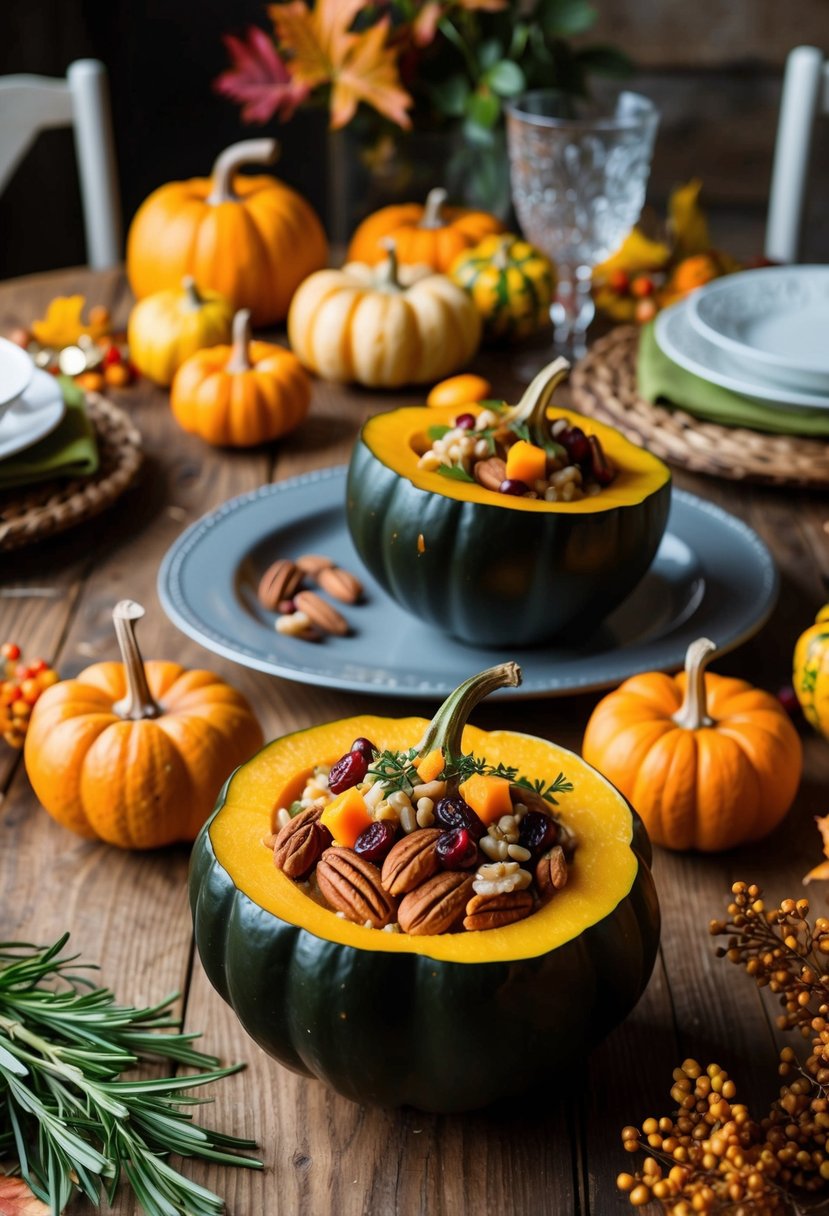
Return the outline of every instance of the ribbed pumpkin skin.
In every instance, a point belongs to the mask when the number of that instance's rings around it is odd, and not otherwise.
[[[151,294],[136,304],[131,312],[128,325],[128,340],[131,360],[141,373],[160,385],[166,386],[170,384],[177,370],[186,359],[198,350],[229,341],[231,335],[232,309],[229,303],[214,293],[206,293],[195,303],[188,290],[166,291]]]
[[[522,646],[544,642],[569,630],[585,636],[619,604],[639,582],[656,554],[669,515],[670,485],[668,481],[639,503],[592,514],[541,512],[534,514],[454,499],[420,489],[376,457],[361,436],[355,446],[348,473],[346,507],[349,530],[362,561],[385,590],[410,613],[469,644]],[[426,548],[421,552],[417,537],[423,536]]]
[[[232,372],[225,370],[233,352],[230,346],[217,346],[196,353],[183,364],[174,378],[170,400],[174,416],[185,431],[198,434],[209,443],[218,446],[247,447],[273,440],[295,428],[306,416],[310,402],[311,390],[308,378],[294,354],[274,344],[254,341],[249,343],[248,354],[253,367],[248,371]]]
[[[793,686],[806,718],[818,732],[829,738],[829,604],[820,610],[815,623],[800,636],[795,649],[793,671]]]
[[[460,253],[476,244],[485,236],[504,231],[504,225],[495,217],[487,213],[456,207],[441,208],[442,225],[436,227],[420,228],[425,209],[420,203],[387,206],[367,218],[358,226],[349,245],[347,261],[375,265],[388,255],[383,240],[392,237],[396,244],[398,260],[403,264],[427,265],[436,271],[446,273]]]
[[[485,332],[489,338],[517,340],[531,335],[550,325],[549,309],[555,285],[554,271],[549,260],[529,243],[510,236],[492,235],[459,256],[451,266],[450,277],[469,293],[484,320]]]
[[[192,275],[201,288],[217,291],[232,304],[234,311],[242,307],[251,309],[253,325],[265,325],[285,320],[293,293],[306,277],[326,264],[328,250],[324,229],[312,208],[298,193],[271,177],[237,175],[232,186],[239,199],[211,205],[206,201],[212,186],[211,178],[199,178],[167,184],[154,191],[140,207],[130,227],[127,245],[127,276],[137,300],[164,288],[178,288],[184,275]]]
[[[113,662],[98,663],[81,672],[76,679],[63,681],[44,691],[33,712],[25,744],[25,764],[35,794],[49,813],[63,825],[81,836],[100,839],[123,848],[147,849],[193,839],[209,813],[217,790],[232,769],[252,755],[263,742],[260,727],[243,696],[207,670],[188,670],[172,662],[148,661],[144,666],[150,692],[164,710],[161,718],[123,721],[112,708],[126,693],[124,665]]]
[[[774,829],[790,808],[800,782],[802,750],[798,735],[776,698],[742,680],[704,673],[707,707],[715,725],[690,731],[676,725],[671,717],[679,711],[687,683],[685,672],[673,677],[656,671],[632,677],[599,703],[589,721],[582,748],[583,757],[607,776],[637,807],[654,842],[675,850],[721,851],[762,838]]]

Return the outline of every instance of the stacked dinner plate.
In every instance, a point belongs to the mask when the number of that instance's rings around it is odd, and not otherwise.
[[[777,266],[741,272],[713,281],[656,317],[655,337],[663,353],[681,367],[707,381],[755,401],[795,410],[829,410],[829,266]]]
[[[22,349],[8,340],[0,338],[0,461],[32,446],[56,428],[64,416],[65,406],[60,388],[54,376],[35,367],[31,357]]]

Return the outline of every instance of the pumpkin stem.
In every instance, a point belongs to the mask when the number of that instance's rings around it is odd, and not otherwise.
[[[512,238],[509,234],[502,238],[492,258],[492,265],[499,271],[505,271],[509,264],[509,251]]]
[[[441,187],[436,187],[429,192],[425,202],[423,215],[418,225],[419,229],[438,229],[445,226],[445,221],[442,215],[442,209],[447,197],[447,191]]]
[[[251,340],[250,309],[241,309],[234,316],[232,326],[232,345],[231,354],[226,367],[227,372],[238,373],[251,370],[253,365],[250,358],[249,345]]]
[[[198,290],[195,280],[192,276],[188,275],[183,277],[182,282],[182,288],[186,295],[188,304],[190,308],[196,310],[202,307],[204,301]]]
[[[687,679],[685,695],[679,710],[672,718],[673,722],[682,729],[695,730],[714,725],[714,720],[707,714],[707,702],[705,684],[705,667],[716,649],[715,643],[708,638],[701,638],[690,644],[686,653],[685,668]]]
[[[122,719],[135,720],[156,718],[162,714],[162,710],[151,695],[142,658],[138,646],[135,631],[135,623],[143,617],[145,610],[140,604],[130,600],[123,600],[114,605],[113,618],[118,643],[126,674],[127,692],[125,697],[113,705],[113,709]]]
[[[228,147],[216,158],[211,175],[211,189],[206,201],[210,206],[238,200],[233,188],[233,177],[243,163],[272,163],[276,160],[279,150],[277,140],[266,138],[261,139],[240,141]]]
[[[462,734],[472,710],[483,699],[498,688],[521,685],[522,679],[521,668],[514,662],[507,662],[485,670],[469,678],[450,694],[436,713],[417,749],[418,755],[425,756],[439,748],[445,759],[460,756]]]
[[[540,370],[525,390],[519,402],[503,419],[505,426],[517,422],[526,423],[534,443],[542,447],[550,440],[547,418],[547,412],[556,388],[566,378],[571,364],[562,356]]]
[[[380,243],[387,252],[387,259],[379,265],[376,272],[374,285],[376,289],[392,291],[402,290],[402,285],[399,278],[399,264],[395,239],[387,237],[382,239]]]

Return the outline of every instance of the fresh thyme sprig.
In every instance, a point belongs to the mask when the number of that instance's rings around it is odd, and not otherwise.
[[[367,771],[367,775],[371,775],[383,783],[388,793],[401,791],[410,796],[416,785],[422,783],[414,763],[418,756],[417,748],[412,748],[405,752],[387,750],[377,753]]]
[[[23,943],[0,943],[0,1153],[13,1153],[29,1186],[58,1216],[78,1189],[97,1205],[103,1191],[111,1204],[122,1176],[128,1182],[147,1216],[218,1216],[225,1209],[221,1198],[180,1174],[167,1161],[169,1153],[260,1169],[260,1163],[238,1153],[255,1147],[255,1143],[199,1126],[185,1108],[206,1101],[185,1092],[237,1072],[240,1065],[220,1069],[218,1060],[191,1046],[199,1034],[182,1032],[171,1008],[175,995],[145,1009],[119,1005],[110,990],[95,986],[75,968],[76,956],[62,955],[68,934],[46,949]],[[121,1073],[144,1060],[161,1060],[200,1068],[196,1074],[140,1080],[121,1080]]]
[[[543,779],[530,779],[520,774],[518,768],[502,764],[492,765],[485,760],[470,753],[457,756],[447,756],[439,780],[452,780],[459,784],[475,774],[501,777],[522,788],[529,790],[553,805],[559,805],[556,795],[572,792],[573,784],[560,772],[553,781],[547,782]],[[417,748],[413,748],[401,753],[389,750],[378,753],[367,771],[385,785],[387,794],[400,790],[410,796],[416,786],[422,783],[414,763],[418,756]]]

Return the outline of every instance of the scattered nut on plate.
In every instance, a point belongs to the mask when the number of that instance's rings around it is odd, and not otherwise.
[[[264,609],[277,614],[275,629],[281,634],[307,640],[318,641],[323,634],[346,636],[350,631],[349,622],[338,610],[318,593],[307,588],[307,581],[311,581],[333,598],[350,605],[356,604],[363,596],[363,585],[354,575],[339,566],[328,556],[320,554],[305,554],[294,559],[282,558],[276,560],[265,570],[258,584],[257,596]]]

